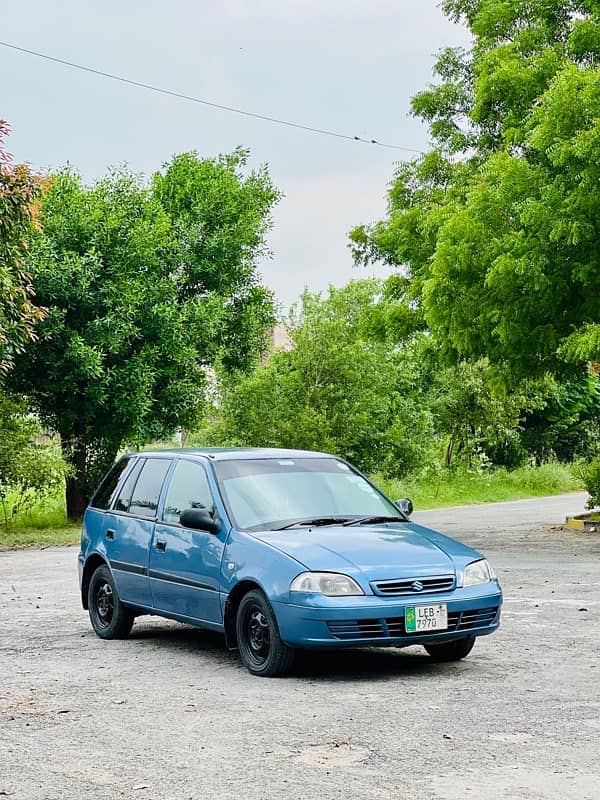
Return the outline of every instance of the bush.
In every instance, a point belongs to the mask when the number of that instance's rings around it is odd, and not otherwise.
[[[64,485],[64,480],[68,470],[57,443],[39,443],[41,431],[39,424],[22,403],[4,395],[0,395],[0,519],[6,527],[15,517],[31,509]]]
[[[600,506],[600,457],[589,464],[583,466],[580,471],[585,488],[589,494],[589,498],[585,508],[592,509]]]

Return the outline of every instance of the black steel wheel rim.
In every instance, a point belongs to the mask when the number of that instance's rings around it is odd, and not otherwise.
[[[102,581],[95,590],[95,608],[98,621],[102,627],[109,627],[112,621],[114,612],[114,600],[112,586],[106,581]]]
[[[248,656],[257,666],[264,664],[269,656],[271,645],[270,629],[268,621],[263,610],[260,606],[253,604],[246,611],[244,619],[245,649]]]

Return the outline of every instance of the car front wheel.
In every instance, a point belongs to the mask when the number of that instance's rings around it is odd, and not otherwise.
[[[88,595],[88,602],[89,614],[92,626],[96,634],[103,639],[113,639],[126,638],[130,632],[136,615],[121,603],[111,572],[107,566],[100,566],[95,570],[90,581]]]
[[[265,595],[260,590],[252,590],[243,597],[238,608],[236,620],[236,629],[239,652],[243,663],[252,674],[264,677],[272,677],[285,674],[291,668],[294,658],[294,650],[282,642],[274,613]]]
[[[469,636],[457,640],[435,645],[424,645],[425,649],[433,660],[439,662],[448,662],[460,660],[468,655],[471,651],[474,645],[476,636]]]

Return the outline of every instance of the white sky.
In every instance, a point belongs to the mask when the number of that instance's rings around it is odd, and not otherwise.
[[[427,147],[426,129],[408,115],[410,97],[430,82],[435,53],[444,46],[468,43],[467,31],[446,21],[434,0],[170,0],[102,0],[0,0],[0,40],[140,81],[255,112],[418,149]],[[273,179],[285,195],[275,213],[270,245],[275,256],[261,265],[262,276],[284,306],[295,300],[305,286],[317,291],[374,272],[354,269],[347,246],[347,232],[356,224],[380,218],[385,210],[385,190],[402,152],[302,132],[208,108],[74,70],[0,47],[0,115],[13,126],[7,147],[19,159],[45,170],[70,162],[89,180],[104,173],[109,165],[125,162],[149,175],[174,153],[196,148],[203,156],[229,151],[238,145],[250,147],[253,166],[267,161]]]

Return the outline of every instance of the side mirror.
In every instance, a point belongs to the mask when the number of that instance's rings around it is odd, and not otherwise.
[[[219,519],[212,516],[206,509],[194,508],[188,508],[180,513],[180,524],[185,527],[199,530],[203,530],[213,534],[217,534],[221,527]]]
[[[395,502],[396,507],[404,514],[408,517],[413,513],[413,504],[411,500],[406,498],[404,499],[400,499]]]

